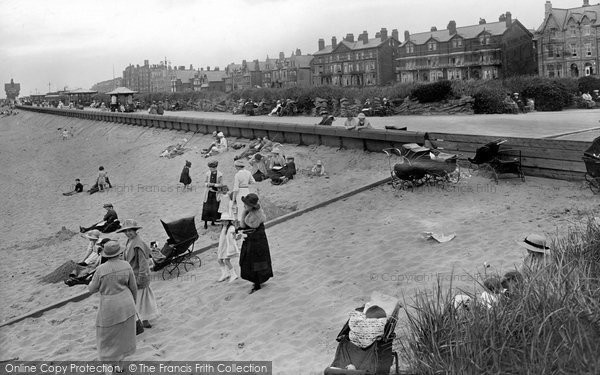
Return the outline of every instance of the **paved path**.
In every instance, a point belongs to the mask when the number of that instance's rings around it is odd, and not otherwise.
[[[514,115],[509,114],[487,115],[420,115],[381,117],[369,118],[374,128],[384,128],[387,124],[402,127],[406,126],[411,131],[502,136],[533,138],[540,138],[551,137],[557,139],[591,141],[596,137],[600,136],[600,109],[593,109],[589,110],[567,110],[559,112],[536,112]],[[319,122],[320,118],[303,116],[281,117],[233,115],[229,113],[184,111],[174,112],[167,111],[166,115],[201,118],[212,118],[287,123],[313,125]],[[337,118],[333,126],[342,126],[345,118]]]

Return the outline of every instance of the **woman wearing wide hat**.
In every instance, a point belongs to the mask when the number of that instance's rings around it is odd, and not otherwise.
[[[204,229],[207,229],[209,220],[214,226],[216,221],[220,219],[220,214],[218,211],[219,206],[218,195],[218,189],[223,183],[223,173],[217,170],[218,165],[218,161],[213,160],[208,163],[209,170],[205,176],[205,186],[206,188],[204,192],[202,215],[201,219],[204,221]]]
[[[142,321],[144,328],[152,328],[148,320],[155,319],[159,314],[156,300],[150,285],[150,270],[149,259],[151,250],[139,235],[137,231],[142,228],[135,220],[127,219],[124,223],[123,227],[116,232],[126,234],[127,240],[124,255],[125,260],[131,265],[136,280],[138,292],[136,300],[136,307],[139,317]]]
[[[523,240],[517,242],[519,245],[527,250],[527,255],[524,261],[524,271],[536,272],[550,264],[550,247],[548,247],[546,239],[543,235],[535,234],[530,234]]]
[[[253,192],[242,198],[244,206],[240,228],[243,229],[247,236],[243,243],[240,254],[240,273],[241,278],[252,282],[253,286],[250,292],[251,294],[261,289],[261,284],[265,282],[273,276],[272,266],[268,241],[265,231],[264,223],[266,220],[265,212],[261,209],[258,196]]]
[[[100,302],[96,322],[96,343],[99,361],[120,361],[136,352],[136,308],[135,301],[138,293],[134,273],[130,265],[121,258],[122,250],[117,241],[109,241],[104,245],[101,255],[106,261],[98,267],[88,287],[91,293],[100,292]]]

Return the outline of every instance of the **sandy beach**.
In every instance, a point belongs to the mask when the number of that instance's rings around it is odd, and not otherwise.
[[[134,360],[272,360],[274,373],[289,374],[319,373],[332,362],[337,344],[335,338],[352,309],[363,304],[374,289],[402,299],[409,305],[411,296],[432,286],[439,277],[458,288],[472,288],[484,270],[484,261],[492,266],[484,272],[505,272],[521,262],[524,253],[514,242],[533,232],[557,236],[583,221],[589,215],[600,215],[599,199],[582,183],[528,177],[524,183],[516,179],[502,180],[497,185],[484,176],[464,174],[460,182],[445,189],[424,186],[413,191],[397,191],[388,183],[266,229],[273,261],[274,276],[259,292],[249,295],[250,283],[240,279],[231,284],[215,282],[219,275],[215,248],[201,254],[202,266],[165,282],[157,273],[151,282],[162,314],[138,339]],[[19,115],[0,119],[2,169],[0,173],[2,217],[0,255],[1,319],[2,322],[88,289],[84,286],[67,287],[64,283],[44,284],[39,279],[70,259],[80,261],[87,243],[78,233],[79,225],[91,225],[103,217],[102,203],[112,202],[121,219],[134,218],[144,227],[139,233],[145,241],[164,242],[167,237],[159,220],[168,221],[195,214],[200,235],[196,248],[217,242],[219,226],[203,230],[200,219],[206,159],[199,152],[211,142],[210,136],[53,116],[22,111]],[[384,154],[285,144],[284,154],[294,156],[299,169],[307,169],[322,159],[330,178],[311,178],[301,171],[291,182],[278,187],[262,181],[250,189],[258,194],[270,219],[295,210],[305,208],[389,176],[388,160]],[[17,357],[21,360],[96,360],[94,323],[99,297],[94,296],[0,329],[0,361]],[[79,177],[87,190],[93,184],[100,164],[106,168],[114,187],[104,193],[63,196]],[[233,150],[215,157],[227,183],[233,185]],[[186,159],[192,162],[193,191],[182,192],[178,179]],[[161,151],[187,137],[186,154],[170,159],[159,157]],[[423,231],[457,235],[451,242],[441,243],[421,238]],[[73,127],[74,137],[63,141],[57,128]],[[109,237],[125,244],[125,235],[112,233]],[[401,311],[397,332],[402,330],[403,315]]]

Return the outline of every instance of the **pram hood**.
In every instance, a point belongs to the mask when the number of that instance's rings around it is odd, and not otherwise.
[[[188,242],[193,242],[199,238],[199,235],[196,229],[195,222],[195,217],[192,216],[167,223],[161,220],[161,222],[169,238],[168,242],[172,245],[176,247],[180,244]]]

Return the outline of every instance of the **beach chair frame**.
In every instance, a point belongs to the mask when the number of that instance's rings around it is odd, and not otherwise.
[[[395,369],[395,374],[400,374],[399,366],[398,353],[394,351],[392,347],[394,339],[396,338],[395,330],[398,320],[398,316],[401,305],[398,301],[393,311],[388,318],[385,327],[383,335],[377,338],[373,344],[366,348],[360,349],[350,342],[349,338],[350,328],[348,319],[335,340],[338,342],[338,348],[336,351],[336,357],[330,366],[324,370],[324,375],[343,374],[368,374],[363,370],[350,370],[337,367],[338,361],[337,355],[341,345],[349,345],[355,348],[355,350],[360,350],[364,352],[370,351],[374,351],[376,360],[377,361],[375,374],[389,374],[393,364]],[[364,305],[355,310],[360,311],[364,310]]]

